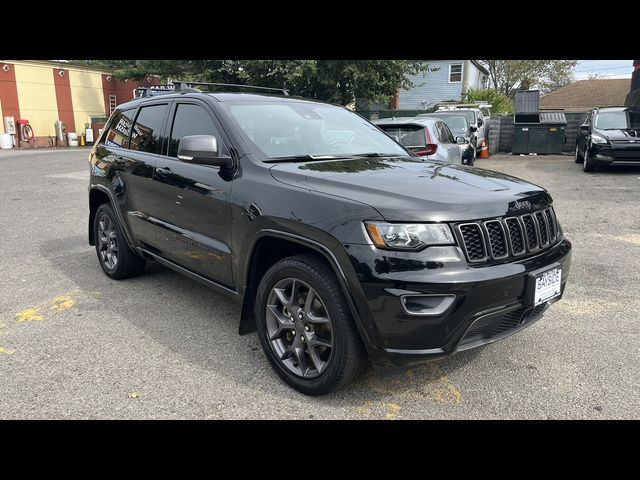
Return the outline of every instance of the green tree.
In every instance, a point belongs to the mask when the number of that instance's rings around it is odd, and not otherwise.
[[[288,89],[292,94],[344,105],[352,104],[356,99],[368,102],[386,102],[395,94],[398,88],[411,88],[413,84],[406,75],[427,71],[429,64],[419,61],[387,60],[189,60],[137,60],[133,61],[85,60],[85,63],[112,69],[119,78],[140,78],[150,74],[159,74],[164,81],[183,79],[190,81],[199,81],[250,84]]]
[[[544,91],[549,91],[572,82],[571,70],[577,65],[577,60],[481,60],[489,71],[490,81],[494,89],[513,98],[517,89],[526,89],[537,87]]]
[[[481,101],[485,101],[492,106],[491,111],[496,114],[501,113],[514,113],[514,102],[512,98],[494,89],[470,89],[464,101],[474,102]]]

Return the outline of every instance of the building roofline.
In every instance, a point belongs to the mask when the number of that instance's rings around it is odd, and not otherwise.
[[[480,63],[476,60],[470,60],[477,68],[481,70],[484,74],[489,75],[489,71]]]

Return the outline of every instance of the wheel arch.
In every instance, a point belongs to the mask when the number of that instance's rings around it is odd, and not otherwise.
[[[98,184],[94,184],[90,186],[89,197],[89,207],[90,209],[88,223],[88,236],[90,245],[95,245],[95,241],[93,229],[93,225],[97,209],[103,204],[108,203],[111,205],[116,215],[126,241],[130,248],[135,251],[135,245],[119,208],[118,208],[116,200],[113,192],[103,185]]]
[[[367,334],[363,327],[360,316],[353,300],[346,275],[335,255],[328,247],[314,240],[293,233],[270,229],[265,229],[257,232],[255,240],[251,248],[244,274],[245,288],[243,299],[239,331],[241,335],[256,331],[254,311],[257,287],[261,278],[271,265],[284,258],[303,253],[311,253],[320,258],[335,274],[359,333],[368,351],[370,343]]]

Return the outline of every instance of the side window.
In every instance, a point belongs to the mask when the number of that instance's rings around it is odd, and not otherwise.
[[[451,133],[447,126],[442,122],[437,122],[436,126],[438,133],[439,140],[443,143],[453,143],[453,138]]]
[[[137,116],[131,135],[130,148],[138,151],[157,154],[161,152],[164,137],[162,136],[165,118],[168,112],[168,104],[152,105],[141,108]]]
[[[129,136],[131,131],[131,127],[133,123],[133,117],[135,113],[135,109],[129,109],[116,114],[111,123],[108,130],[103,134],[103,138],[102,140],[105,145],[110,146],[124,148],[128,148]]]
[[[214,135],[218,140],[218,150],[221,155],[228,155],[228,152],[222,141],[221,137],[209,114],[201,106],[192,104],[178,104],[175,114],[171,133],[168,156],[173,157],[177,157],[179,142],[182,137],[192,135]]]

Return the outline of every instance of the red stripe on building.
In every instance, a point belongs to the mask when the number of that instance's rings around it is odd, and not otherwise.
[[[58,119],[63,121],[68,132],[75,132],[76,130],[71,94],[69,72],[62,69],[54,68],[53,73],[58,113]]]
[[[14,116],[16,120],[20,119],[19,103],[14,65],[12,64],[8,64],[0,63],[0,99],[2,110],[2,114],[5,116]],[[8,72],[4,70],[8,68]]]

